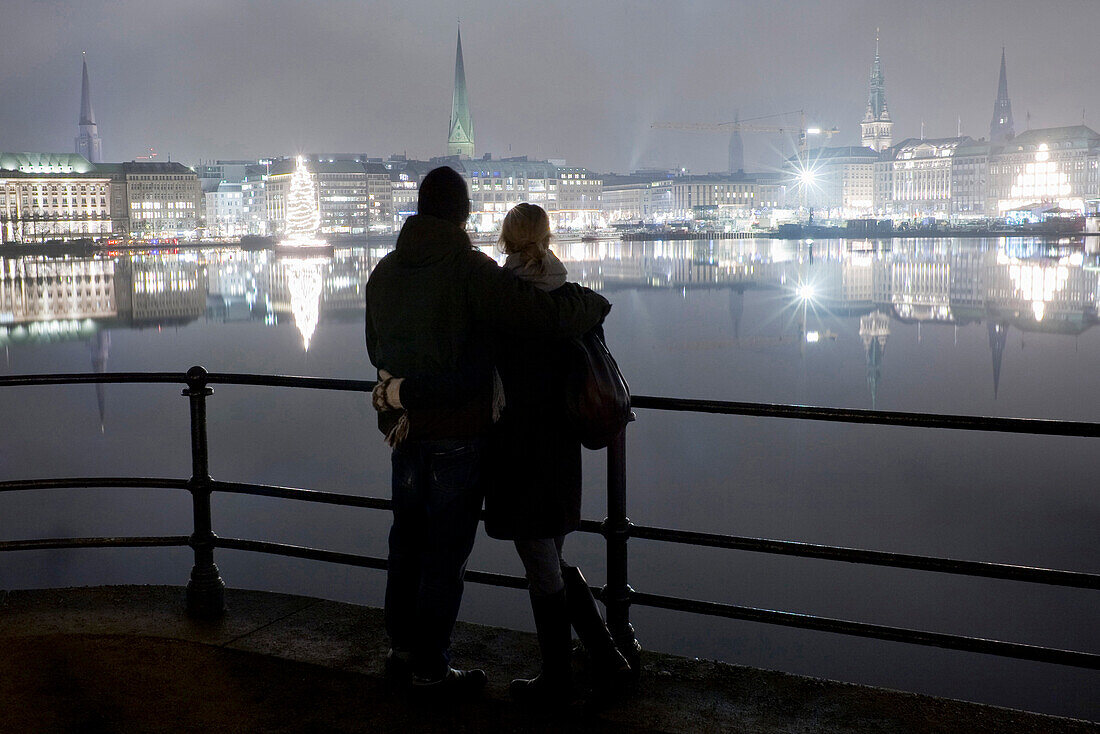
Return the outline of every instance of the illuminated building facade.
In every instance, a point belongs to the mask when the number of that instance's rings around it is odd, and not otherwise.
[[[681,176],[671,179],[671,207],[670,216],[675,219],[691,220],[704,218],[727,219],[746,215],[756,208],[756,186],[754,182],[740,177],[716,176]]]
[[[965,140],[955,147],[951,167],[951,211],[952,219],[958,222],[985,218],[996,214],[996,208],[989,205],[989,175],[990,161],[996,146],[986,142]]]
[[[244,215],[242,191],[242,183],[220,182],[216,189],[205,193],[206,231],[210,237],[238,237],[248,233],[247,224]]]
[[[111,214],[110,179],[102,174],[84,157],[74,154],[28,153],[0,153],[0,243],[23,243],[105,237],[112,229]]]
[[[815,218],[849,218],[862,217],[871,214],[874,202],[874,166],[881,156],[869,147],[853,146],[827,146],[806,151],[804,162],[798,155],[787,160],[791,180],[798,180],[798,185],[804,192],[802,202],[809,208],[815,210]]]
[[[196,236],[203,204],[202,193],[195,171],[179,163],[143,161],[133,161],[125,163],[98,164],[95,171],[111,177],[111,200],[122,205],[122,209],[115,218],[115,234],[151,238],[159,237],[192,238]]]
[[[884,192],[887,197],[883,208],[887,215],[905,219],[948,219],[953,213],[953,184],[957,177],[954,170],[956,149],[976,143],[968,137],[925,139],[910,138],[885,152],[882,156],[878,165],[887,169],[889,188]]]
[[[363,237],[370,231],[392,231],[394,219],[393,197],[390,173],[382,164],[351,159],[325,158],[321,156],[306,156],[306,166],[315,179],[321,220],[320,233]],[[271,164],[265,183],[263,196],[266,218],[272,228],[268,234],[282,234],[286,226],[287,208],[287,197],[296,160],[289,158]]]
[[[665,221],[672,213],[672,178],[666,174],[659,177],[638,175],[622,176],[609,175],[604,177],[604,183],[601,196],[601,205],[604,217],[608,224],[627,223],[659,223]]]
[[[469,187],[471,202],[471,227],[478,231],[491,231],[498,229],[507,211],[520,202],[527,202],[539,205],[550,213],[552,225],[556,223],[554,214],[559,208],[559,190],[558,167],[547,161],[528,161],[526,156],[501,159],[484,158],[476,160],[443,159],[440,163],[451,166],[465,178]]]
[[[1100,135],[1084,125],[1030,130],[1013,137],[990,161],[990,196],[996,203],[997,214],[1001,215],[1010,210],[1044,204],[1054,204],[1066,210],[1085,212],[1085,200],[1100,198]]]
[[[550,215],[558,230],[569,229],[575,230],[596,227],[601,223],[602,217],[601,200],[603,184],[602,178],[584,168],[568,167],[558,167],[556,171],[558,182],[558,194],[556,211]]]
[[[247,166],[241,182],[242,213],[246,234],[264,236],[270,234],[270,223],[268,218],[266,200],[266,184],[269,168],[269,163]]]

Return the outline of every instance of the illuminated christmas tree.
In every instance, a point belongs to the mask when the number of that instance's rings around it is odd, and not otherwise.
[[[279,245],[294,247],[317,247],[326,244],[317,238],[317,232],[320,227],[320,216],[316,192],[312,176],[306,166],[304,157],[298,156],[295,170],[291,177],[289,190],[286,197],[285,237]]]

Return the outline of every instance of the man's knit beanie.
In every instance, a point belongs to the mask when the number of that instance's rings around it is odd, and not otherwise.
[[[461,226],[465,224],[470,212],[470,204],[466,183],[462,176],[450,167],[442,166],[431,170],[420,184],[418,198],[418,213],[443,219]]]

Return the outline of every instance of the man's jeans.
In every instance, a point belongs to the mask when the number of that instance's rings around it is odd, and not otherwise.
[[[385,602],[385,623],[393,648],[412,652],[413,672],[418,676],[434,680],[446,672],[450,658],[448,649],[463,590],[463,578],[478,526],[483,497],[481,482],[482,440],[410,441],[397,446],[392,453],[393,524],[389,536],[389,563]]]

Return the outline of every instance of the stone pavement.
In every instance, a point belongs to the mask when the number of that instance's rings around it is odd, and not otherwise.
[[[822,734],[830,732],[1012,734],[1100,733],[1099,725],[986,706],[646,652],[640,683],[632,694],[593,708],[531,713],[512,705],[505,690],[509,679],[530,672],[538,656],[533,634],[459,623],[454,644],[457,660],[487,669],[491,685],[479,700],[447,705],[420,701],[386,683],[381,672],[386,645],[380,610],[317,599],[253,591],[227,590],[228,614],[216,623],[193,622],[183,615],[181,587],[117,586],[109,587],[0,592],[0,732],[66,733],[149,732],[716,732]]]

